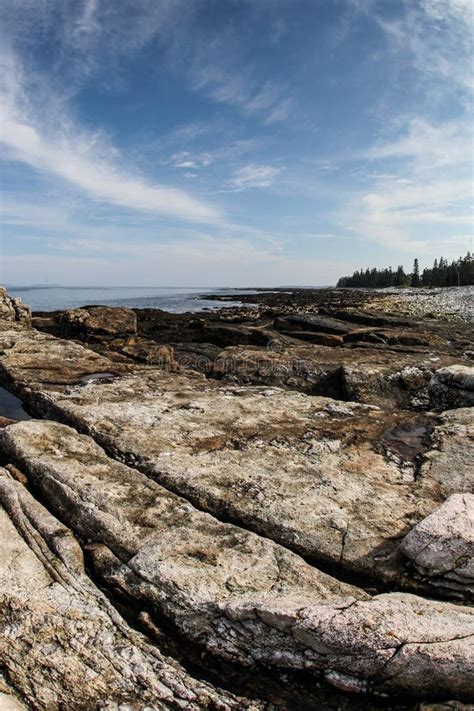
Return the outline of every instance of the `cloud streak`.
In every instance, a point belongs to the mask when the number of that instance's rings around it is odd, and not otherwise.
[[[269,165],[259,165],[251,164],[241,168],[234,172],[232,179],[227,184],[228,189],[235,191],[242,191],[251,188],[265,188],[271,186],[276,176],[280,173],[280,169]]]
[[[407,52],[411,55],[412,66],[429,79],[434,79],[439,82],[441,78],[455,88],[471,95],[474,88],[474,77],[472,71],[472,34],[474,30],[474,6],[471,0],[420,0],[414,3],[410,2],[406,4],[406,11],[402,16],[392,20],[384,19],[379,13],[368,10],[390,40],[395,51]]]
[[[433,125],[420,118],[409,120],[406,130],[394,140],[376,143],[365,156],[370,160],[387,166],[386,160],[391,161],[392,173],[377,179],[370,192],[359,196],[349,212],[348,226],[360,235],[386,247],[396,247],[408,252],[437,249],[445,253],[455,254],[471,248],[472,220],[471,206],[472,198],[472,137],[468,123],[462,119],[437,125]],[[454,236],[453,229],[459,230]]]
[[[67,114],[67,110],[57,96],[49,92],[47,105],[32,106],[30,88],[18,63],[10,52],[0,63],[3,70],[4,82],[0,96],[2,116],[0,140],[8,159],[21,162],[41,173],[64,180],[88,194],[92,199],[128,209],[150,212],[154,215],[217,224],[222,220],[217,209],[175,187],[151,183],[118,166],[117,161],[118,151],[98,134],[91,134],[75,124]],[[54,137],[45,127],[49,118],[56,131]],[[35,114],[43,118],[40,126],[31,117]]]

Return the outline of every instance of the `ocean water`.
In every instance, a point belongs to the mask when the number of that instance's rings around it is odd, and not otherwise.
[[[134,308],[156,308],[174,313],[195,312],[232,306],[241,306],[239,300],[222,302],[208,299],[204,300],[197,298],[203,294],[212,293],[238,297],[239,294],[257,293],[255,291],[232,289],[208,289],[184,287],[180,288],[166,287],[71,287],[49,286],[15,287],[9,286],[8,293],[14,297],[21,297],[25,304],[29,304],[33,311],[51,311],[90,305],[123,306]]]

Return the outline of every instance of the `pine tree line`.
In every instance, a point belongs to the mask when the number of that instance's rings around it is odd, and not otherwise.
[[[469,251],[466,256],[453,261],[449,264],[447,260],[442,257],[435,260],[432,268],[425,268],[420,276],[418,259],[415,259],[411,274],[407,274],[401,265],[394,271],[391,267],[384,269],[369,268],[356,271],[352,276],[341,277],[337,283],[338,287],[384,288],[392,286],[401,287],[440,287],[474,285],[474,258]]]

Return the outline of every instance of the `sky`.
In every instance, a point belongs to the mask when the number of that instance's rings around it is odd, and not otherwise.
[[[470,0],[0,0],[0,78],[1,282],[9,284],[51,284],[101,286],[237,286],[328,285],[357,268],[404,265],[409,270],[416,256],[424,267],[438,257],[455,258],[472,249],[473,143],[472,125],[474,1]]]

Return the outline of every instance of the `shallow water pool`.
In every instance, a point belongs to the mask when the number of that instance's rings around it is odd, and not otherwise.
[[[6,418],[18,421],[28,420],[32,419],[23,408],[22,401],[3,387],[0,387],[0,416]]]

